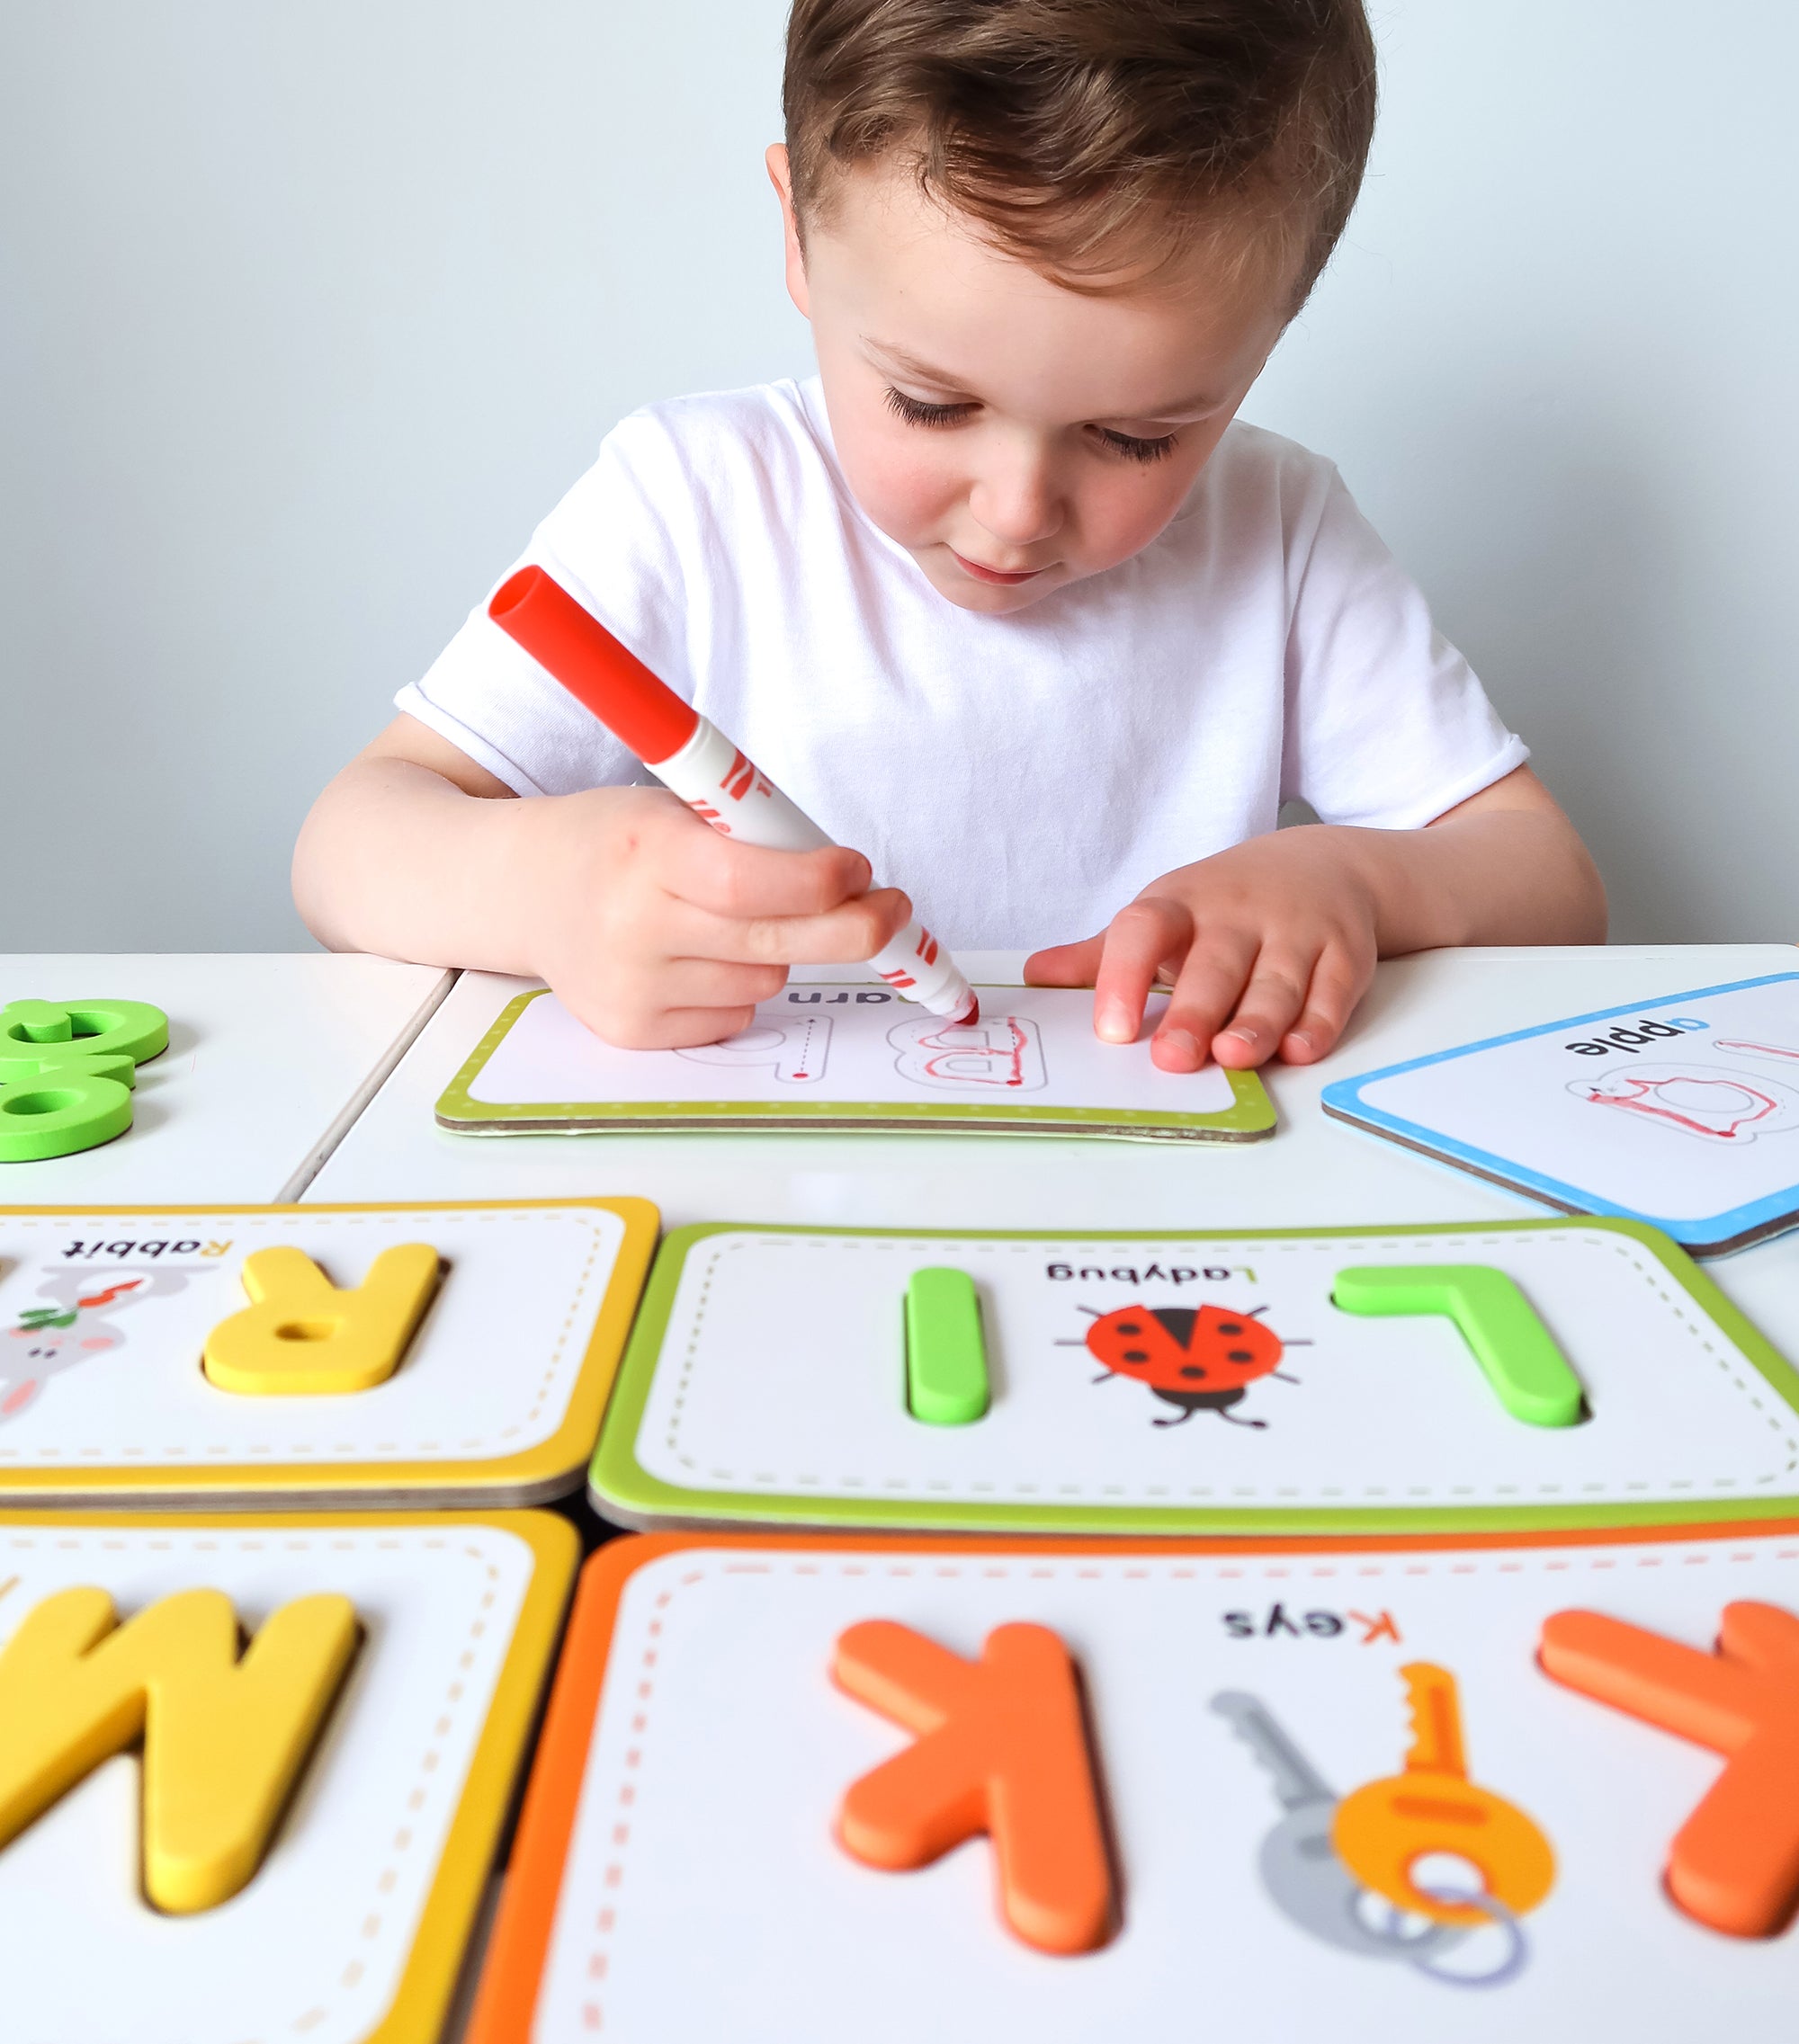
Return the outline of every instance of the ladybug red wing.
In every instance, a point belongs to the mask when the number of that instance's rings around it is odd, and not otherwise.
[[[1130,1305],[1096,1318],[1086,1333],[1088,1352],[1110,1372],[1143,1384],[1161,1399],[1180,1408],[1183,1420],[1203,1408],[1218,1412],[1242,1400],[1247,1384],[1278,1369],[1284,1346],[1273,1331],[1251,1316],[1215,1306],[1149,1308]],[[1180,1424],[1159,1420],[1158,1425]]]

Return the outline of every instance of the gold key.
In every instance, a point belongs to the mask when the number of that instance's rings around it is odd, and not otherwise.
[[[1475,1926],[1492,1920],[1482,1901],[1435,1896],[1415,1885],[1410,1870],[1419,1860],[1432,1853],[1454,1854],[1472,1863],[1480,1873],[1483,1892],[1517,1916],[1535,1907],[1549,1891],[1554,1874],[1553,1852],[1540,1828],[1517,1805],[1468,1780],[1456,1681],[1447,1669],[1418,1662],[1401,1668],[1411,1712],[1414,1736],[1401,1773],[1366,1784],[1341,1799],[1330,1834],[1337,1853],[1363,1886],[1402,1908],[1443,1924]]]

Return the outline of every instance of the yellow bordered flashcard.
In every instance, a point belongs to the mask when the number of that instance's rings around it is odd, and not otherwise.
[[[288,1501],[314,1504],[532,1504],[576,1487],[594,1440],[656,1238],[657,1211],[638,1199],[529,1201],[155,1209],[0,1209],[0,1501],[246,1508]]]
[[[1262,2044],[1332,2034],[1401,2044],[1622,2036],[1662,2044],[1727,2028],[1733,2044],[1786,2044],[1799,1989],[1799,1811],[1789,1790],[1799,1753],[1799,1522],[1648,1535],[1495,1536],[1437,1542],[900,1540],[865,1535],[649,1535],[612,1543],[585,1570],[477,2002],[470,2044],[839,2044],[839,2040],[1186,2044],[1200,2034]]]
[[[501,1512],[295,1516],[0,1515],[0,1947],[6,2036],[38,2044],[435,2044],[456,1987],[564,1611],[578,1545],[569,1524],[550,1513]]]

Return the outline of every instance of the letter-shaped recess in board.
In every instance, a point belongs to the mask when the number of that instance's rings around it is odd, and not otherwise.
[[[1557,1612],[1544,1624],[1538,1658],[1548,1675],[1568,1687],[1727,1757],[1725,1768],[1670,1843],[1666,1876],[1668,1891],[1683,1912],[1717,1931],[1745,1937],[1773,1935],[1799,1906],[1799,1619],[1776,1606],[1744,1600],[1723,1607],[1716,1653],[1708,1653],[1601,1614],[1580,1611]]]
[[[435,1248],[409,1243],[382,1251],[360,1287],[338,1290],[308,1254],[293,1247],[254,1251],[245,1261],[242,1281],[253,1304],[214,1326],[204,1345],[201,1366],[208,1379],[225,1391],[255,1395],[345,1394],[368,1389],[389,1378],[398,1367],[436,1288],[442,1263]]]
[[[848,1628],[837,1640],[832,1675],[843,1691],[917,1735],[915,1744],[851,1784],[839,1808],[837,1832],[845,1849],[867,1864],[893,1871],[923,1867],[980,1832],[992,1837],[1001,1914],[1020,1940],[1046,1952],[1072,1955],[1103,1946],[1116,1929],[1116,1900],[1077,1672],[1062,1639],[1043,1626],[1004,1624],[988,1635],[980,1661],[972,1664],[895,1620],[870,1620]]]
[[[972,1280],[962,1269],[926,1268],[913,1272],[905,1296],[905,1319],[908,1407],[915,1419],[935,1425],[964,1425],[980,1420],[989,1409],[990,1392],[979,1299]]]
[[[118,1000],[60,1003],[18,999],[0,1009],[0,1162],[26,1162],[72,1154],[112,1139],[131,1126],[135,1067],[167,1048],[167,1018],[149,1004]]]
[[[1331,1299],[1340,1309],[1361,1316],[1441,1316],[1454,1321],[1505,1409],[1516,1418],[1535,1425],[1558,1427],[1576,1424],[1582,1415],[1583,1390],[1580,1380],[1519,1287],[1504,1272],[1481,1265],[1361,1266],[1338,1272]]]
[[[72,1588],[48,1598],[30,1611],[0,1654],[0,1848],[103,1762],[143,1737],[143,1871],[147,1898],[166,1913],[190,1914],[215,1907],[242,1889],[255,1873],[355,1650],[358,1630],[354,1610],[341,1594],[313,1594],[281,1607],[266,1619],[240,1659],[238,1619],[224,1593],[201,1588],[167,1597],[119,1626],[112,1599],[99,1588]]]

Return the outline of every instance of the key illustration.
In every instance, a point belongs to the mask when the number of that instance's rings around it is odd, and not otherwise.
[[[1258,1847],[1258,1870],[1264,1887],[1278,1909],[1299,1929],[1355,1956],[1416,1961],[1449,1950],[1464,1933],[1450,1924],[1431,1920],[1419,1930],[1405,1930],[1403,1918],[1395,1911],[1385,1929],[1367,1921],[1359,1908],[1365,1890],[1332,1846],[1331,1833],[1339,1799],[1260,1699],[1242,1691],[1223,1691],[1211,1699],[1211,1709],[1227,1718],[1268,1774],[1284,1814]]]
[[[1521,1916],[1540,1905],[1553,1883],[1555,1859],[1538,1825],[1517,1806],[1468,1778],[1456,1680],[1447,1670],[1428,1663],[1413,1663],[1398,1671],[1406,1683],[1415,1734],[1400,1774],[1367,1783],[1345,1798],[1337,1808],[1330,1834],[1336,1852],[1360,1884],[1398,1906],[1445,1924],[1478,1928],[1500,1915]],[[1481,1892],[1464,1896],[1425,1889],[1412,1878],[1415,1863],[1431,1854],[1452,1854],[1472,1864],[1481,1877]]]

